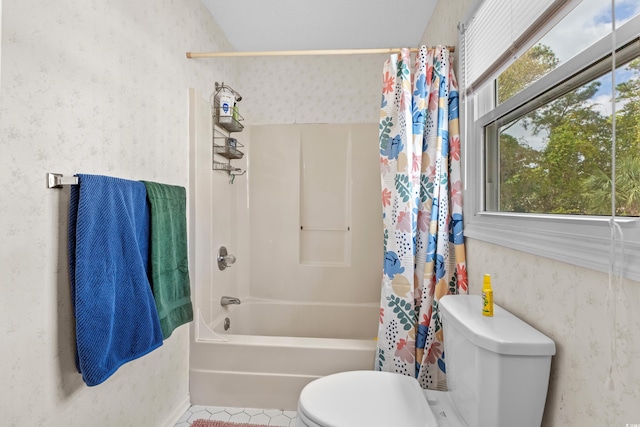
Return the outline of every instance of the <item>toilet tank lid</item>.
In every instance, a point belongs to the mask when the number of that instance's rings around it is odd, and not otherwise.
[[[487,317],[482,315],[482,298],[478,295],[448,295],[440,298],[439,305],[443,318],[460,333],[474,344],[489,351],[496,353],[508,355],[537,356],[550,356],[555,354],[555,345],[554,341],[522,320],[501,307],[494,304],[494,317]]]

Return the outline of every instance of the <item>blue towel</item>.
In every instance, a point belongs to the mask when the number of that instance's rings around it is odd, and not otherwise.
[[[69,255],[72,295],[76,325],[76,359],[77,367],[87,385],[92,386],[102,383],[125,363],[142,356],[162,345],[162,333],[155,304],[148,277],[149,239],[149,214],[144,183],[103,176],[79,174],[79,185],[72,186],[70,202],[69,225]]]

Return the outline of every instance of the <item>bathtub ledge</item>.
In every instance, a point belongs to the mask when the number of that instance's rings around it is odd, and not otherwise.
[[[226,342],[229,340],[214,332],[207,324],[203,317],[201,312],[198,307],[195,325],[195,332],[196,342]]]

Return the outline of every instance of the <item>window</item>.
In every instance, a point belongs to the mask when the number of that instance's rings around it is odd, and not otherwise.
[[[490,145],[497,145],[490,152],[497,152],[497,158],[486,160],[497,167],[486,167],[487,192],[486,210],[493,211],[605,216],[611,214],[611,140],[612,136],[611,115],[611,71],[596,79],[588,79],[595,69],[590,69],[580,77],[589,81],[522,116],[516,110],[485,127],[485,141]],[[620,108],[617,112],[616,201],[616,216],[639,216],[640,197],[640,135],[637,130],[640,91],[640,60],[634,60],[616,69],[616,78]]]
[[[529,85],[586,49],[603,37],[611,33],[611,0],[583,0],[563,18],[560,23],[551,28],[534,46],[527,50],[496,79],[497,102],[500,104]],[[636,0],[617,0],[615,14],[617,27],[621,26],[635,16],[640,13],[640,6]]]
[[[617,27],[614,38],[611,34],[611,2],[607,0],[584,0],[570,12],[558,9],[545,20],[554,24],[545,28],[545,34],[522,44],[522,53],[517,60],[492,66],[492,75],[476,71],[477,80],[463,83],[463,108],[467,141],[465,165],[467,188],[465,211],[466,236],[604,271],[608,271],[608,251],[610,236],[613,113],[616,121],[616,215],[625,235],[625,255],[640,256],[640,62],[640,4],[636,1],[617,1],[615,11]],[[624,272],[626,276],[640,281],[640,267],[637,262],[626,262]],[[462,33],[462,68],[470,46],[469,35]],[[612,93],[612,63],[616,59],[615,81],[616,94]],[[612,105],[612,96],[616,96],[615,111]],[[615,59],[612,53],[614,44],[616,48]]]

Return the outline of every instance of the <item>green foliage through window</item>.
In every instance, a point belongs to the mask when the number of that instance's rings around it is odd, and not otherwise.
[[[591,215],[609,215],[611,211],[611,169],[612,125],[610,83],[612,77],[609,73],[574,90],[503,126],[498,129],[499,159],[499,211],[515,212]],[[624,216],[640,216],[640,59],[636,59],[617,69],[616,102],[616,214]],[[545,46],[535,46],[518,60],[497,79],[498,99],[502,102],[517,93],[557,64],[557,60],[552,50]]]

